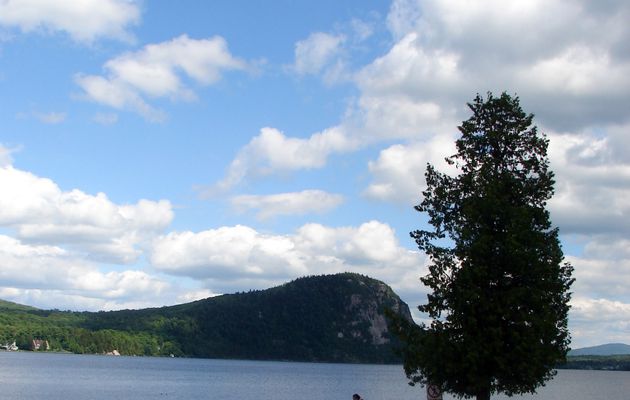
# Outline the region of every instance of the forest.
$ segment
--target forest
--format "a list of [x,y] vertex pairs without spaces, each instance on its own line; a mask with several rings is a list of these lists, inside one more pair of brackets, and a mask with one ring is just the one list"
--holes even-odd
[[0,303],[0,344],[15,342],[20,349],[30,350],[33,338],[48,341],[51,351],[62,351],[83,354],[104,354],[116,350],[123,355],[195,357],[314,361],[391,363],[400,361],[394,350],[397,340],[390,336],[386,326],[380,337],[374,337],[375,322],[384,321],[386,310],[395,310],[405,318],[411,319],[408,306],[384,283],[356,274],[341,274],[302,278],[271,289],[224,295],[176,306],[138,310],[127,310],[107,312],[76,312],[53,310],[42,310],[6,302]]
[[608,355],[604,356],[590,355],[585,355],[583,356],[568,356],[566,363],[558,366],[557,368],[562,369],[594,370],[626,371],[630,371],[630,355]]

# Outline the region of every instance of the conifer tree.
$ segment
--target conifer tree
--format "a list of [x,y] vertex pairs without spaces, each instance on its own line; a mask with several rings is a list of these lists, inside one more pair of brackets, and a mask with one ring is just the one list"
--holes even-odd
[[428,215],[432,230],[416,230],[410,234],[430,259],[429,273],[420,280],[431,290],[426,302],[418,308],[430,317],[431,324],[418,327],[399,321],[394,324],[406,345],[402,351],[407,374],[413,383],[433,384],[460,397],[488,400],[493,393],[503,392],[508,395],[533,392],[554,375],[554,366],[565,359],[570,341],[567,324],[573,267],[564,262],[557,229],[552,226],[546,204],[553,194],[554,176],[550,170],[547,155],[548,140],[532,125],[533,115],[524,113],[517,98],[504,93],[498,98],[489,93],[485,99],[478,95],[469,106],[472,116],[459,127],[462,136],[456,141],[457,153],[445,160],[458,169],[458,176],[448,176],[428,164],[426,174],[427,188],[421,203],[414,209]]

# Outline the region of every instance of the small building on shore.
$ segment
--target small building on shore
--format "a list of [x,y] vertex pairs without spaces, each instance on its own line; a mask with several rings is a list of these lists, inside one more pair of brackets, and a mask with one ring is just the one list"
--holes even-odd
[[47,351],[51,349],[47,340],[37,339],[33,339],[31,342],[31,350],[34,351]]
[[4,349],[8,351],[18,351],[19,349],[14,340],[12,344],[7,343],[3,345],[0,345],[0,348]]

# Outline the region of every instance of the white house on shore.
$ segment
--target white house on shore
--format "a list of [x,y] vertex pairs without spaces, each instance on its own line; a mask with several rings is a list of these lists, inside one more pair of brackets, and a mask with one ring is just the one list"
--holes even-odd
[[2,348],[6,350],[7,351],[18,351],[19,349],[14,340],[12,344],[7,343],[3,345],[0,345],[0,348]]

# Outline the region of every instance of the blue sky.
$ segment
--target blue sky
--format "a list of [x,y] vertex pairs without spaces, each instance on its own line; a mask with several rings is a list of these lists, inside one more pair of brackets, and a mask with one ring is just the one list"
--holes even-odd
[[86,0],[70,2],[16,0],[0,4],[0,267],[0,298],[48,308],[100,310],[173,304],[217,294],[272,286],[305,275],[354,270],[388,282],[412,307],[423,302],[426,292],[417,279],[426,272],[426,257],[417,251],[407,232],[423,226],[424,218],[411,208],[420,201],[427,161],[445,169],[443,158],[452,153],[458,124],[468,116],[465,102],[486,91],[518,93],[525,110],[536,115],[535,123],[550,137],[550,160],[557,177],[556,196],[549,204],[554,223],[560,227],[565,254],[577,270],[570,324],[575,347],[630,339],[630,156],[630,31],[627,25],[630,9],[626,2],[550,1],[442,1],[426,0],[297,2],[293,1],[156,1]]

